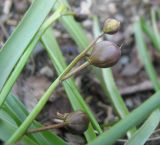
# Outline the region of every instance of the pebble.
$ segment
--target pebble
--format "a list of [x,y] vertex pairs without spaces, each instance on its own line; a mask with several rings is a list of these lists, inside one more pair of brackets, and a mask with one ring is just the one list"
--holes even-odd
[[129,58],[126,56],[122,56],[119,62],[121,65],[127,65],[129,62]]
[[52,78],[54,76],[54,72],[52,70],[49,66],[43,66],[45,67],[41,68],[40,72],[39,70],[40,75],[43,75],[49,78]]

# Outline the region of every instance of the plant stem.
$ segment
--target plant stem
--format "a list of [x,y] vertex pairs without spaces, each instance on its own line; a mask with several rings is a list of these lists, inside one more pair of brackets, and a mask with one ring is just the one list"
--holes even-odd
[[85,68],[91,64],[87,61],[78,67],[74,69],[72,70],[74,71],[72,71],[67,74],[62,78],[61,77],[61,81],[63,81],[69,78],[73,75],[77,73]]
[[76,13],[72,11],[68,11],[70,12],[67,12],[61,15],[64,16],[75,16],[76,14]]
[[80,62],[78,61],[85,57],[85,55],[89,50],[92,46],[93,48],[93,46],[97,41],[97,40],[103,36],[105,34],[103,33],[101,34],[93,41],[88,45],[88,47],[81,52],[68,66],[67,68],[63,73],[60,79],[63,79],[64,76],[69,73],[69,71],[78,63],[76,62]]
[[50,125],[38,128],[31,129],[27,131],[27,134],[34,133],[36,133],[48,130],[53,129],[65,127],[66,124],[67,126],[67,123],[63,122],[64,123],[54,124]]
[[45,31],[46,31],[49,26],[51,26],[51,24],[57,20],[57,19],[61,17],[61,13],[65,12],[66,8],[64,5],[61,5],[55,12],[55,13],[48,18],[44,23],[41,28],[42,35]]

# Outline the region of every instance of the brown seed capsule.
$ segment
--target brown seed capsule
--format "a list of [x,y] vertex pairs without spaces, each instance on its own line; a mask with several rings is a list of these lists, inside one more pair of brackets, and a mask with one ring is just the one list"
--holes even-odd
[[88,15],[86,14],[77,13],[74,15],[74,19],[78,22],[82,22],[85,21],[88,17]]
[[81,22],[85,21],[88,17],[89,16],[85,13],[79,12],[80,11],[76,12],[75,12],[73,16],[74,18],[77,22]]
[[115,43],[108,41],[103,41],[96,43],[92,51],[90,56],[89,56],[88,60],[90,63],[91,64],[97,67],[104,68],[111,67],[117,63],[121,55],[121,51],[120,47],[118,47]]
[[103,32],[107,34],[115,34],[117,31],[118,33],[118,31],[120,27],[120,22],[118,20],[110,18],[109,18],[105,20],[103,28]]
[[63,121],[68,123],[66,126],[66,128],[75,133],[80,134],[84,133],[87,129],[89,124],[89,119],[86,113],[85,113],[80,110],[78,110],[78,111],[70,113],[67,115],[65,120]]

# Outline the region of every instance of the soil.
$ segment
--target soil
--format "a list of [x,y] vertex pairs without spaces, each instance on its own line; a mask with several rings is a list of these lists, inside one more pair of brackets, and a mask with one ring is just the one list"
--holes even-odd
[[[143,16],[148,21],[150,21],[150,8],[157,8],[160,3],[159,0],[130,0],[126,1],[116,0],[106,0],[100,1],[96,0],[93,2],[89,0],[85,0],[79,1],[69,0],[73,10],[78,11],[87,7],[87,13],[90,15],[97,15],[102,26],[104,20],[109,17],[113,17],[121,21],[122,25],[120,31],[116,34],[112,36],[106,36],[106,39],[110,40],[120,45],[124,43],[122,47],[122,55],[120,61],[112,68],[116,83],[125,102],[130,111],[131,111],[138,106],[154,93],[153,87],[146,73],[137,53],[134,37],[133,24],[139,16]],[[50,84],[57,76],[56,72],[41,44],[38,44],[33,54],[24,69],[13,89],[15,94],[17,94],[30,112]],[[94,113],[99,123],[103,125],[116,121],[117,117],[110,103],[106,98],[106,96],[103,92],[95,75],[91,72],[90,67],[75,76],[75,81],[80,89],[82,94]],[[0,0],[0,47],[2,47],[19,22],[30,5],[30,0]],[[56,112],[64,113],[73,111],[62,86],[58,86],[58,87],[37,119],[44,124],[49,124],[53,122],[56,117]],[[55,27],[57,28],[55,34],[59,42],[67,63],[69,64],[78,53],[77,47],[76,45],[61,25],[57,24]],[[83,136],[76,135],[72,134],[66,130],[55,130],[56,133],[61,136],[72,145],[84,145],[86,141]],[[159,57],[156,53],[150,41],[146,40],[146,43],[149,48],[153,63],[159,76],[160,76],[160,67]],[[93,39],[92,26],[93,22],[91,17],[90,17],[81,24],[85,29],[89,39]],[[156,145],[160,144],[160,139],[155,140],[149,141],[145,145]],[[122,145],[125,141],[124,137],[123,140],[119,140],[115,145]],[[60,107],[62,103],[64,107]]]

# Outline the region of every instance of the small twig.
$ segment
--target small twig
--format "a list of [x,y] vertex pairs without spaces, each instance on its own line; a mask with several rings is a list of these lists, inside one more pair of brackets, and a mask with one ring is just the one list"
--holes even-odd
[[31,129],[27,131],[27,134],[36,133],[48,130],[53,129],[61,128],[65,126],[66,125],[68,124],[66,122],[62,122],[64,123],[54,124],[50,125],[38,128]]
[[132,93],[142,92],[148,90],[153,90],[153,86],[151,82],[147,80],[148,81],[145,81],[141,83],[131,86],[130,86],[120,89],[120,94],[123,95],[134,94]]
[[16,26],[18,22],[16,20],[12,19],[8,19],[7,21],[6,19],[6,23],[7,25]]

